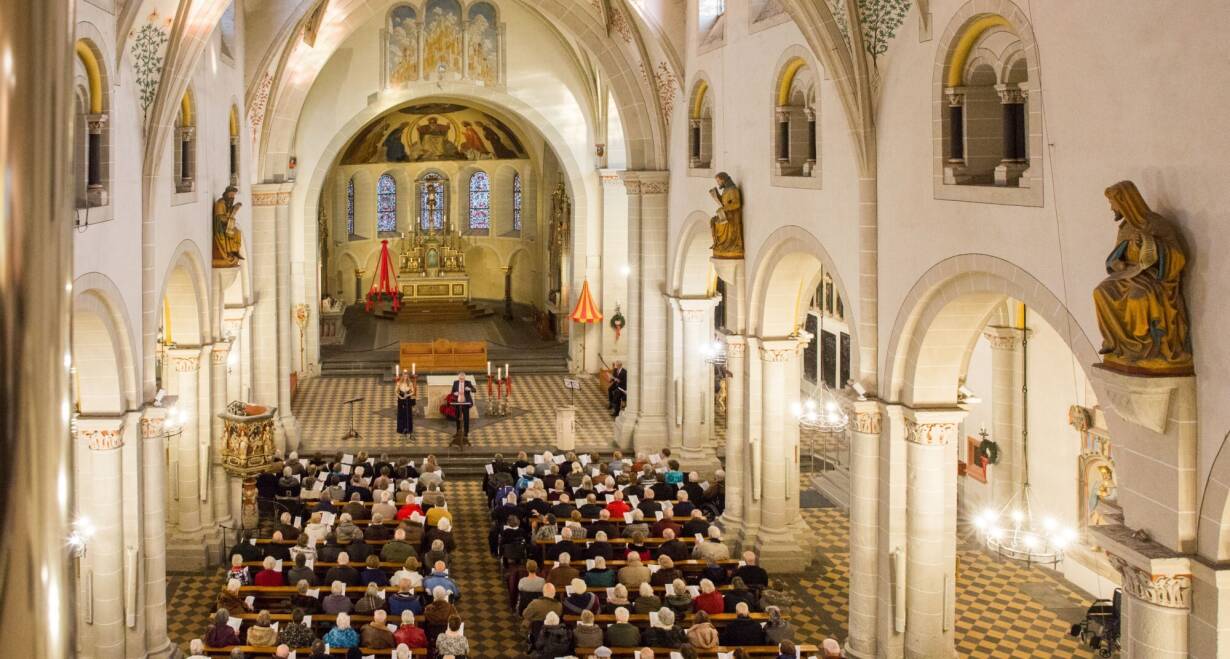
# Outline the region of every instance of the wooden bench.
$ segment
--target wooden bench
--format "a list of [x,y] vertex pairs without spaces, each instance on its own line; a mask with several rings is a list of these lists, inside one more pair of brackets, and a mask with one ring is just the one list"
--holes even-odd
[[[229,657],[233,650],[241,650],[248,659],[264,656],[274,657],[277,647],[255,646],[242,646],[208,647],[204,648],[204,655],[209,656],[224,656]],[[394,650],[360,648],[363,655],[392,656]],[[312,653],[311,648],[296,648],[295,652],[298,657],[309,657]],[[345,656],[348,651],[342,648],[331,648],[329,654],[334,655]],[[410,650],[413,656],[427,656],[427,650],[420,648]]]
[[420,343],[414,342],[401,342],[399,348],[399,360],[402,370],[410,370],[413,365],[419,373],[456,373],[460,371],[480,372],[485,369],[488,361],[487,341],[452,341],[445,339],[438,339],[431,342]]
[[[774,657],[778,655],[778,646],[772,645],[770,646],[721,646],[706,650],[696,650],[697,655],[704,657],[716,656],[720,653],[731,653],[740,648],[752,656],[770,656]],[[620,657],[634,657],[641,648],[637,647],[610,647],[613,656]],[[820,652],[818,646],[807,644],[795,644],[803,656]],[[655,656],[669,658],[672,652],[677,652],[677,649],[661,647],[652,647]],[[592,655],[596,648],[577,647],[573,653],[580,657],[586,657]]]
[[[674,567],[684,571],[694,571],[704,569],[708,564],[705,560],[688,559],[673,562]],[[729,568],[739,566],[740,561],[731,559],[714,562],[719,566]],[[606,562],[607,567],[613,569],[625,566],[628,561],[613,559]],[[570,561],[570,565],[583,572],[587,571],[585,562],[579,559],[575,561]],[[548,569],[555,565],[556,561],[545,561],[541,564]],[[657,564],[656,561],[641,561],[646,566]]]
[[[709,614],[709,622],[716,627],[723,627],[736,618],[737,614],[731,613]],[[650,614],[634,614],[629,615],[629,623],[642,627],[650,626]],[[604,626],[615,623],[617,618],[612,614],[599,614],[594,616],[594,621],[596,625]],[[764,622],[770,620],[767,613],[750,613],[748,617],[753,621]],[[693,614],[689,614],[681,617],[676,616],[676,624],[686,627],[684,623],[692,621]],[[564,622],[573,625],[581,619],[579,615],[566,615],[562,617]]]
[[[665,538],[661,537],[652,537],[643,539],[647,545],[659,545],[669,541]],[[621,538],[610,538],[606,542],[613,545],[628,544],[632,542],[632,538]],[[588,546],[593,543],[598,541],[591,538],[570,541],[575,544]],[[538,540],[535,544],[545,547],[557,544],[554,540]],[[675,538],[683,544],[695,544],[696,541],[694,537]]]

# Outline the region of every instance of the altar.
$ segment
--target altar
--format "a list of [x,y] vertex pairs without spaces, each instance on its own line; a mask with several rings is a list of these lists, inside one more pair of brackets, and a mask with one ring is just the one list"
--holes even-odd
[[[427,404],[424,410],[424,417],[430,419],[439,419],[444,417],[439,410],[440,406],[448,396],[457,377],[455,373],[452,375],[426,375]],[[470,410],[471,421],[480,417],[479,392],[476,387],[474,394],[474,404]],[[467,376],[467,381],[477,386],[474,376]]]
[[470,299],[469,280],[466,274],[442,275],[435,277],[418,277],[402,278],[399,283],[404,302],[435,300],[466,301]]

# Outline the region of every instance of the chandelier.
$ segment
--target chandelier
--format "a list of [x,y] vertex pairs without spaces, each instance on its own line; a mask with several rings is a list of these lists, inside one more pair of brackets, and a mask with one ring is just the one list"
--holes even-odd
[[1001,557],[1023,562],[1028,566],[1039,565],[1055,567],[1063,560],[1065,549],[1077,538],[1074,529],[1062,527],[1053,517],[1047,516],[1039,520],[1035,519],[1028,501],[1031,491],[1027,484],[1020,493],[1020,506],[1013,506],[1016,497],[1001,511],[991,509],[985,510],[974,518],[974,526],[983,537],[987,549]]
[[836,433],[843,432],[848,426],[849,420],[848,415],[835,393],[821,382],[811,397],[794,404],[793,412],[801,428],[827,433]]

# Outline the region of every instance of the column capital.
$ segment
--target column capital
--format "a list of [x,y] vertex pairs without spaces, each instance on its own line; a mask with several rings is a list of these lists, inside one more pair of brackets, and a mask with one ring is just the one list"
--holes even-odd
[[1125,591],[1130,595],[1138,599],[1161,607],[1179,609],[1190,609],[1192,584],[1190,573],[1185,566],[1171,569],[1142,568],[1124,558],[1108,552],[1106,556],[1111,564],[1122,576],[1122,584]]
[[994,86],[999,96],[1002,104],[1023,104],[1027,97],[1027,91],[1016,84],[1002,84]]
[[623,179],[628,195],[665,194],[669,189],[669,172],[662,170],[621,170],[618,175]]
[[959,424],[967,414],[966,410],[955,408],[927,409],[918,410],[907,408],[905,418],[907,433],[907,438],[909,442],[925,446],[942,446],[957,440]]
[[101,134],[101,133],[108,121],[108,115],[105,113],[95,113],[85,115],[85,119],[87,127],[88,134]]
[[768,362],[785,362],[794,358],[802,348],[802,344],[794,337],[787,338],[760,339],[760,353],[761,361]]
[[204,346],[200,347],[180,348],[169,348],[166,352],[166,356],[177,373],[185,373],[198,371],[202,361],[203,351],[210,350],[210,346]]
[[945,97],[948,103],[949,107],[959,107],[964,105],[965,87],[949,87],[944,90]]
[[747,343],[747,339],[744,335],[724,333],[721,339],[726,344],[727,359],[734,358],[743,359],[746,355]]
[[713,310],[721,300],[721,295],[716,295],[712,297],[701,298],[679,297],[670,297],[669,300],[682,314],[685,321],[699,321],[705,319],[707,314],[712,314]]
[[215,365],[225,364],[232,346],[232,342],[228,340],[216,340],[212,347],[211,356],[211,363]]
[[145,408],[140,421],[141,437],[147,439],[162,436],[164,433],[164,427],[167,419],[168,409],[160,407],[154,407],[150,406]]
[[983,331],[983,335],[994,350],[1013,350],[1020,347],[1023,338],[1028,336],[1029,330],[1019,328],[1000,326],[986,326]]
[[294,182],[284,183],[264,183],[252,185],[251,198],[253,206],[257,207],[268,206],[284,206],[289,205],[291,193],[294,187]]
[[125,417],[82,417],[78,416],[74,422],[76,437],[85,442],[89,449],[95,451],[107,451],[121,448],[124,444],[124,433]]
[[879,435],[882,428],[882,414],[879,401],[875,400],[857,400],[852,403],[853,413],[853,431],[860,434]]

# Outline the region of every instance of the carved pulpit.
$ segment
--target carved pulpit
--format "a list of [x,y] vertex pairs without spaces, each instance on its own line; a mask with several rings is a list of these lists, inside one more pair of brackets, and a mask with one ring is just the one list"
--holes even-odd
[[274,418],[277,408],[251,404],[235,401],[228,405],[225,411],[217,415],[223,420],[222,453],[222,465],[229,474],[238,477],[248,477],[267,471],[277,462],[274,438]]

